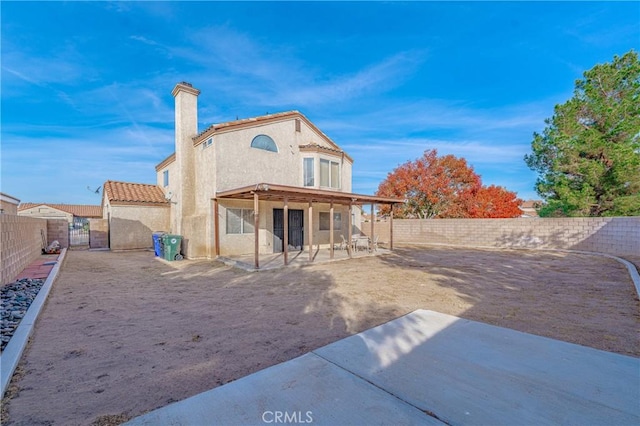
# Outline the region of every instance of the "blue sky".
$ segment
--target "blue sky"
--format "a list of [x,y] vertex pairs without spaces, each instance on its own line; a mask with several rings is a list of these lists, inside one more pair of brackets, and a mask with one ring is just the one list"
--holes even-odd
[[541,131],[554,106],[571,98],[575,82],[584,71],[640,46],[640,3],[601,2],[444,2],[313,2],[1,2],[1,191],[28,202],[100,204],[100,196],[90,192],[108,179],[155,184],[155,165],[173,152],[173,88],[178,81],[188,81],[199,89],[199,129],[211,124],[295,109],[300,111],[354,158],[353,192],[372,194],[389,172],[402,163],[418,158],[426,148],[466,158],[487,185],[496,184],[517,192],[522,199],[537,198],[534,189],[536,175],[526,167],[522,157],[529,152],[533,131]]

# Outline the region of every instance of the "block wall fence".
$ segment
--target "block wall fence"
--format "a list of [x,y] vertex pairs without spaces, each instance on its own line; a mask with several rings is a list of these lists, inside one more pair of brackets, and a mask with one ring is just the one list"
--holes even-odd
[[55,240],[59,242],[62,248],[69,248],[69,222],[65,219],[46,219],[47,223],[47,243],[50,244]]
[[108,233],[109,232],[108,228],[109,226],[108,219],[97,219],[91,218],[89,220],[90,232],[89,236],[90,236],[89,246],[94,249],[103,248],[109,248]]
[[5,214],[0,214],[0,285],[12,282],[20,272],[42,253],[42,234],[46,236],[49,243],[54,240],[58,240],[62,247],[68,247],[68,222],[64,220],[49,220]]
[[[518,248],[535,249],[567,249],[605,253],[621,257],[630,256],[640,256],[640,217],[609,217],[605,218],[527,218],[505,219],[393,219],[394,244],[439,244],[472,247]],[[379,235],[379,242],[389,242],[389,222],[375,222],[374,232]],[[363,222],[360,228],[362,233],[369,235],[371,231],[371,222]]]
[[44,219],[39,219],[2,214],[0,217],[0,238],[1,284],[5,284],[12,281],[29,263],[41,254],[42,244],[42,233],[47,234],[47,221]]

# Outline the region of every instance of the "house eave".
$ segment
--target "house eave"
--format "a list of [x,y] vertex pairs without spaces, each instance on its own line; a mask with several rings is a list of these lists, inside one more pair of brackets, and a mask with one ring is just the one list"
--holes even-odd
[[401,199],[385,197],[320,189],[289,186],[266,183],[259,183],[257,184],[220,192],[216,194],[216,199],[254,199],[254,194],[258,194],[259,199],[273,201],[282,201],[286,198],[289,202],[318,202],[342,204],[347,205],[351,204],[355,205],[372,204],[399,204],[405,201]]

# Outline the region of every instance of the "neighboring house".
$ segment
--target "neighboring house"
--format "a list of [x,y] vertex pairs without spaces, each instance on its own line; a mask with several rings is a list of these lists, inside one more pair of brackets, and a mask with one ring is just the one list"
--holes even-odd
[[4,193],[0,192],[0,214],[4,214],[17,215],[18,209],[18,205],[20,204],[20,200],[14,197]]
[[537,210],[542,204],[542,200],[527,200],[523,201],[520,207],[522,213],[521,217],[526,218],[535,218],[539,217]]
[[41,203],[21,203],[18,208],[18,215],[38,218],[51,219],[64,219],[68,221],[71,228],[76,223],[84,222],[85,219],[98,218],[102,218],[102,208],[98,205],[83,205],[63,204]]
[[[317,246],[332,247],[344,237],[348,239],[360,221],[360,207],[364,204],[394,204],[404,200],[352,193],[352,171],[353,159],[303,115],[296,110],[211,125],[203,131],[198,132],[197,99],[200,91],[183,82],[176,85],[172,93],[175,99],[175,151],[156,166],[158,188],[162,194],[167,215],[166,228],[148,227],[146,239],[151,242],[151,231],[165,231],[183,236],[182,253],[190,258],[211,258],[221,255],[254,254],[257,267],[259,254],[285,252],[285,262],[288,251]],[[117,232],[113,211],[111,233]]]
[[84,245],[89,245],[90,233],[89,219],[102,218],[102,208],[98,205],[81,205],[63,204],[41,203],[22,203],[18,208],[18,215],[37,218],[50,219],[65,219],[68,223],[68,243],[73,246]]
[[154,185],[122,182],[106,181],[104,185],[101,216],[108,220],[109,235],[108,240],[109,247],[113,250],[126,250],[148,248],[152,248],[152,232],[169,230],[169,203],[160,187]]

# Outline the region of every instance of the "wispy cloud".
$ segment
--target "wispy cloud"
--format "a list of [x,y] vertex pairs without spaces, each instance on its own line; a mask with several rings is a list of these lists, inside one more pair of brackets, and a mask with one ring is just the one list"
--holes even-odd
[[[30,201],[67,202],[72,199],[82,202],[95,204],[101,201],[86,190],[86,186],[98,187],[107,179],[155,183],[155,166],[173,147],[173,131],[141,126],[136,130],[128,127],[119,127],[98,132],[74,128],[61,128],[55,129],[59,136],[49,137],[45,140],[37,136],[26,136],[22,134],[7,133],[3,134],[2,169],[2,177],[3,187],[14,188],[27,183],[31,189]],[[30,173],[26,176],[23,171],[26,164]],[[154,149],[150,148],[149,140],[153,140]],[[60,158],[58,153],[64,153],[64,157]],[[56,185],[50,185],[51,181],[55,181]]]
[[301,108],[344,102],[369,93],[382,93],[401,84],[425,60],[426,51],[413,51],[400,52],[380,59],[362,68],[343,73],[325,72],[317,67],[306,63],[297,56],[295,49],[287,45],[273,45],[257,41],[247,35],[223,26],[211,28],[194,33],[191,38],[192,46],[166,47],[172,56],[190,61],[197,69],[206,69],[205,73],[194,72],[194,77],[208,86],[217,88],[238,102],[275,108],[295,106]]

